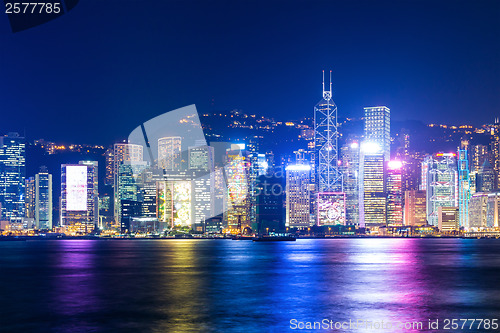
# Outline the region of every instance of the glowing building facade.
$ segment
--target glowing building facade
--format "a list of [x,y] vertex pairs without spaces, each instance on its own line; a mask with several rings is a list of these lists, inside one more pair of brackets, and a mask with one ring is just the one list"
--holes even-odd
[[16,221],[18,222],[25,216],[25,176],[26,172],[25,151],[25,145],[24,138],[15,133],[10,133],[7,135],[0,137],[0,220]]
[[35,197],[35,208],[34,213],[35,223],[35,227],[40,230],[51,230],[53,221],[53,213],[52,190],[52,175],[48,173],[47,168],[42,167],[39,173],[35,175],[34,183]]
[[479,169],[476,180],[477,188],[477,192],[493,192],[495,189],[495,172],[493,167],[489,161],[486,158],[483,163]]
[[250,213],[251,207],[249,197],[249,176],[250,164],[243,145],[234,145],[226,151],[226,162],[224,168],[227,185],[227,194],[225,198],[226,202],[225,206],[224,219],[227,223],[227,227],[231,233],[238,233],[243,232],[245,228],[251,228]]
[[385,162],[384,153],[377,143],[369,142],[365,142],[361,145],[360,164],[360,201],[360,227],[374,228],[386,225],[386,203],[385,180]]
[[344,189],[346,200],[346,224],[353,225],[359,225],[359,169],[360,147],[359,143],[356,141],[349,142],[341,148],[342,158],[342,169]]
[[119,225],[120,215],[119,191],[118,186],[118,173],[120,165],[125,162],[130,162],[134,163],[143,161],[143,147],[142,145],[123,143],[115,143],[113,149],[113,172],[112,170],[113,178],[114,200],[114,214],[115,220]]
[[426,191],[420,190],[409,190],[405,191],[404,224],[410,226],[422,226],[426,225],[427,218],[426,209]]
[[70,234],[87,234],[93,231],[98,222],[95,218],[94,178],[95,174],[94,166],[90,165],[74,164],[63,164],[61,167],[61,173],[60,222],[61,226],[65,227]]
[[427,216],[427,220],[430,225],[438,226],[438,207],[458,207],[458,178],[457,165],[454,153],[439,153],[432,156],[428,155],[422,163],[422,188],[426,190]]
[[488,197],[488,193],[478,192],[470,197],[469,206],[469,224],[468,229],[477,230],[483,229],[487,227]]
[[365,119],[364,120],[364,134],[365,132],[364,140],[367,142],[373,142],[378,144],[386,161],[389,161],[390,157],[390,109],[385,106],[379,106],[375,107],[365,107],[364,110]]
[[310,224],[311,194],[310,187],[310,178],[311,168],[309,165],[301,164],[289,165],[286,169],[286,188],[285,193],[286,207],[285,214],[286,212],[285,223],[286,227],[297,228],[308,228]]
[[402,225],[403,221],[403,212],[402,177],[402,166],[403,166],[401,161],[389,161],[387,164],[387,178],[386,182],[387,202],[387,225]]
[[165,137],[158,139],[158,167],[163,169],[167,171],[180,171],[181,167],[181,137]]

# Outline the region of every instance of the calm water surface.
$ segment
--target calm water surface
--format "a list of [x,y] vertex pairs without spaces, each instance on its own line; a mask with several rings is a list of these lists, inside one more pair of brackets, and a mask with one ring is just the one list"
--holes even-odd
[[[407,330],[407,332],[453,332],[458,330],[442,330],[444,318],[500,318],[500,240],[426,239],[345,239],[325,240],[317,239],[292,242],[256,243],[248,241],[214,240],[76,240],[52,241],[0,242],[0,331],[5,332],[298,332],[290,328],[291,318],[302,322],[322,320],[345,321],[358,319],[376,321],[419,321],[424,323],[424,330]],[[359,328],[340,332],[403,332],[397,329],[374,330]],[[427,330],[428,319],[441,319],[441,330]]]

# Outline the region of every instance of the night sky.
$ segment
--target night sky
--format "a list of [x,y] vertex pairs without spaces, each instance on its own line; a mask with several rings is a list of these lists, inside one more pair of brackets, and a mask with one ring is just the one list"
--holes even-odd
[[42,138],[59,142],[92,143],[108,144],[125,137],[142,122],[175,108],[196,104],[199,112],[238,109],[283,120],[292,120],[313,115],[313,107],[321,98],[321,69],[333,70],[333,95],[341,117],[360,117],[364,106],[383,105],[390,106],[393,120],[416,119],[426,123],[437,122],[452,124],[470,123],[476,125],[491,122],[495,116],[500,116],[500,1],[471,0],[411,1],[180,1],[82,0],[72,11],[43,25],[12,34],[5,14],[0,14],[0,133],[11,131],[26,132],[28,140]]

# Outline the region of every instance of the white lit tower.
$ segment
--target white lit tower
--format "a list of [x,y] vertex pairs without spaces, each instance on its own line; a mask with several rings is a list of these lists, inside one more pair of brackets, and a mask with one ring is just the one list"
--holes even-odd
[[343,192],[343,181],[339,166],[338,147],[338,137],[337,108],[332,99],[332,93],[331,70],[330,73],[330,82],[329,91],[325,90],[324,77],[324,70],[323,73],[323,98],[314,108],[315,144],[315,155],[317,170],[317,188],[318,192]]

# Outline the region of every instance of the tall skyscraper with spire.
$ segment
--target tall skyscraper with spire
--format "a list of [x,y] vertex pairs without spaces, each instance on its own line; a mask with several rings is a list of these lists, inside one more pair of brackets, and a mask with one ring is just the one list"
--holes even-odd
[[343,191],[343,177],[340,169],[341,165],[338,152],[338,136],[337,108],[332,99],[332,91],[331,70],[330,74],[329,90],[325,90],[324,77],[324,70],[323,73],[323,99],[314,107],[315,161],[317,175],[316,180],[316,199],[313,203],[316,216],[316,222],[318,226],[346,225],[346,197]]
[[330,81],[329,90],[325,90],[324,77],[324,70],[323,72],[323,98],[314,108],[315,144],[315,153],[317,176],[317,190],[320,192],[342,192],[343,188],[342,174],[339,167],[338,144],[338,138],[337,107],[332,99],[332,93],[331,70],[330,73]]

